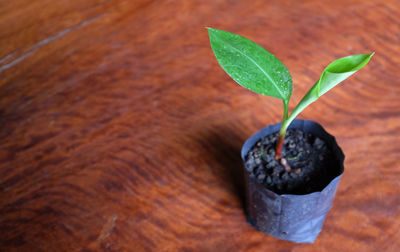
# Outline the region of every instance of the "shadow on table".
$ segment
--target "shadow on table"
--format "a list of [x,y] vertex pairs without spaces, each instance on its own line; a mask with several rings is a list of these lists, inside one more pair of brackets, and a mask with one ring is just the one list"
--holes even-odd
[[242,210],[244,206],[245,194],[245,183],[243,163],[240,155],[243,139],[228,128],[215,127],[211,130],[203,134],[202,144],[207,148],[211,158],[218,164],[215,168],[214,174],[222,181],[228,180],[227,183],[231,185],[232,194],[233,192],[242,204]]

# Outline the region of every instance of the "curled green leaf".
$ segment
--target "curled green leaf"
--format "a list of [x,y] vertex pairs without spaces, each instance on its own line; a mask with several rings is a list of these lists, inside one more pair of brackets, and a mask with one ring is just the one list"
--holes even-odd
[[282,127],[288,127],[290,123],[294,120],[297,115],[301,112],[309,105],[317,100],[321,96],[340,83],[365,66],[369,61],[374,54],[375,53],[365,54],[353,55],[341,58],[333,62],[327,66],[321,75],[321,77],[302,99],[292,112],[288,119]]
[[374,54],[375,53],[365,54],[353,55],[338,59],[333,62],[327,66],[316,85],[319,92],[317,94],[320,96],[324,94],[332,88],[356,72],[365,66],[369,61]]

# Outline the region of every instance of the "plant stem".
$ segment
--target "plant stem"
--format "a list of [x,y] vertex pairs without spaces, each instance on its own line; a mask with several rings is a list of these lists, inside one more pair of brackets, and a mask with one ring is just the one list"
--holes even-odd
[[288,116],[288,102],[283,101],[284,111],[283,118],[283,122],[287,120]]
[[278,141],[276,147],[275,155],[275,159],[278,160],[282,158],[282,154],[281,156],[283,144],[287,128],[287,122],[286,124],[288,117],[288,102],[283,101],[284,110],[283,119],[282,121],[281,128],[280,128]]
[[278,160],[282,158],[281,152],[282,152],[283,143],[287,129],[288,127],[298,114],[303,111],[306,107],[318,99],[318,91],[315,85],[314,85],[297,105],[293,110],[290,115],[289,117],[288,114],[288,105],[284,103],[284,115],[281,126],[279,134],[279,138],[276,147],[276,152],[275,156],[276,160]]

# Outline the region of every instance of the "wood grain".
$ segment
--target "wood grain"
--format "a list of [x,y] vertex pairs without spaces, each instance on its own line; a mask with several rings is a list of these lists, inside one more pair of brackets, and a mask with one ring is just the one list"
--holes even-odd
[[[400,5],[398,0],[274,1],[128,1],[124,0],[54,1],[0,0],[0,251],[400,251],[400,91],[398,67],[400,63]],[[367,67],[304,111],[300,117],[317,121],[335,136],[346,154],[345,169],[332,210],[329,214],[322,232],[314,244],[295,244],[275,239],[258,232],[246,223],[242,203],[243,195],[242,166],[239,154],[242,143],[253,133],[266,125],[278,122],[281,117],[281,103],[276,99],[258,96],[236,85],[219,67],[211,51],[206,30],[207,26],[231,31],[252,39],[279,57],[293,74],[294,90],[290,110],[319,76],[325,66],[334,59],[351,54],[377,52]]]

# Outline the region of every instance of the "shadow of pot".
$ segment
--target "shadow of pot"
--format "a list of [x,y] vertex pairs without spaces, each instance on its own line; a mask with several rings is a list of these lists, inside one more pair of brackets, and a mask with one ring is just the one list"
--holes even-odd
[[[337,176],[331,179],[327,185],[320,191],[302,195],[290,194],[277,194],[257,182],[255,178],[250,177],[246,169],[244,168],[246,184],[246,201],[245,208],[248,222],[257,229],[267,234],[280,239],[300,243],[313,243],[316,238],[322,229],[325,218],[332,205],[339,181],[344,170],[344,155],[333,136],[326,132],[321,125],[313,121],[296,119],[291,124],[288,129],[297,129],[314,135],[325,141],[325,142],[332,151],[334,156],[336,172]],[[245,142],[242,148],[241,155],[243,161],[250,150],[260,139],[268,135],[278,132],[281,124],[270,125],[256,133]]]

